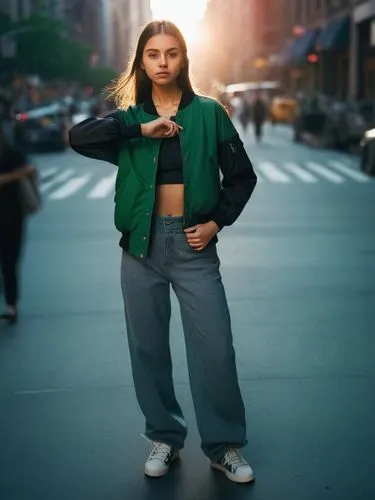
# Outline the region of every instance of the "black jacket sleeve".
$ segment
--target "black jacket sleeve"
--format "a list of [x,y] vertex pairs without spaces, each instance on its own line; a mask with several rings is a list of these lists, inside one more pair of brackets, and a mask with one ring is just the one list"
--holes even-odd
[[245,150],[242,142],[238,134],[232,138],[224,141],[219,144],[218,152],[219,158],[219,165],[223,175],[220,201],[216,208],[212,214],[211,219],[218,225],[220,230],[223,226],[233,224],[243,210],[251,195],[255,187],[257,180],[252,164]]
[[69,134],[69,139],[72,149],[81,155],[99,160],[103,160],[118,165],[118,160],[119,146],[121,142],[142,136],[141,131],[141,124],[127,126],[117,111],[102,118],[89,118],[77,124],[70,129]]

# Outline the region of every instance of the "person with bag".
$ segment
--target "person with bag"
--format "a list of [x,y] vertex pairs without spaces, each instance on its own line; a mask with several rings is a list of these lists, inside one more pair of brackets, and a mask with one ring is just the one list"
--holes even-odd
[[170,286],[179,300],[185,338],[191,387],[202,448],[212,467],[221,471],[232,481],[243,483],[254,481],[254,472],[239,450],[247,444],[245,410],[238,381],[229,310],[219,269],[220,265],[216,244],[219,230],[234,223],[249,200],[257,179],[239,136],[223,106],[213,99],[194,93],[190,79],[186,42],[178,28],[169,21],[153,21],[146,26],[140,35],[133,60],[128,69],[110,88],[110,96],[115,98],[118,110],[102,118],[89,118],[70,129],[70,144],[75,151],[85,156],[110,162],[118,166],[115,200],[115,225],[122,234],[120,245],[122,249],[121,281],[128,339],[136,395],[145,419],[145,438],[153,445],[144,467],[146,476],[159,477],[165,475],[183,447],[187,432],[186,422],[174,392],[169,337],[171,308]]
[[10,324],[16,324],[18,317],[17,305],[19,298],[18,272],[23,242],[25,213],[21,196],[19,182],[23,182],[36,171],[29,163],[27,159],[23,154],[8,143],[0,126],[0,287],[3,291],[7,309],[0,315],[0,319]]

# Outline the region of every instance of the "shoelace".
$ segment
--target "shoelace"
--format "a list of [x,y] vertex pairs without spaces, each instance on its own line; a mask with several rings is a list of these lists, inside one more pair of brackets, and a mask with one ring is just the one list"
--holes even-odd
[[236,449],[231,449],[229,450],[228,450],[224,457],[224,463],[232,466],[236,469],[241,466],[248,465],[244,458],[241,455]]
[[149,456],[149,460],[152,459],[157,458],[166,461],[168,457],[171,452],[171,447],[163,443],[155,442],[154,447],[151,452]]

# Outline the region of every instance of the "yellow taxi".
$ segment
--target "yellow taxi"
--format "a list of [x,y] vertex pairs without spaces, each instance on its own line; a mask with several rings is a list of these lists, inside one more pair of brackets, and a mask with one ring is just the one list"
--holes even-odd
[[280,123],[293,123],[297,113],[298,109],[298,103],[295,99],[287,97],[274,97],[272,100],[270,110],[270,119],[273,124]]

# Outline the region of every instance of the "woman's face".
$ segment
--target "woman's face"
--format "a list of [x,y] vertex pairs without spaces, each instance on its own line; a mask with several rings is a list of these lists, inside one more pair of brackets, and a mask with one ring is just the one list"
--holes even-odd
[[162,86],[168,86],[175,83],[184,65],[184,55],[178,41],[174,36],[165,34],[158,34],[149,39],[144,49],[142,59],[141,66],[153,83]]

